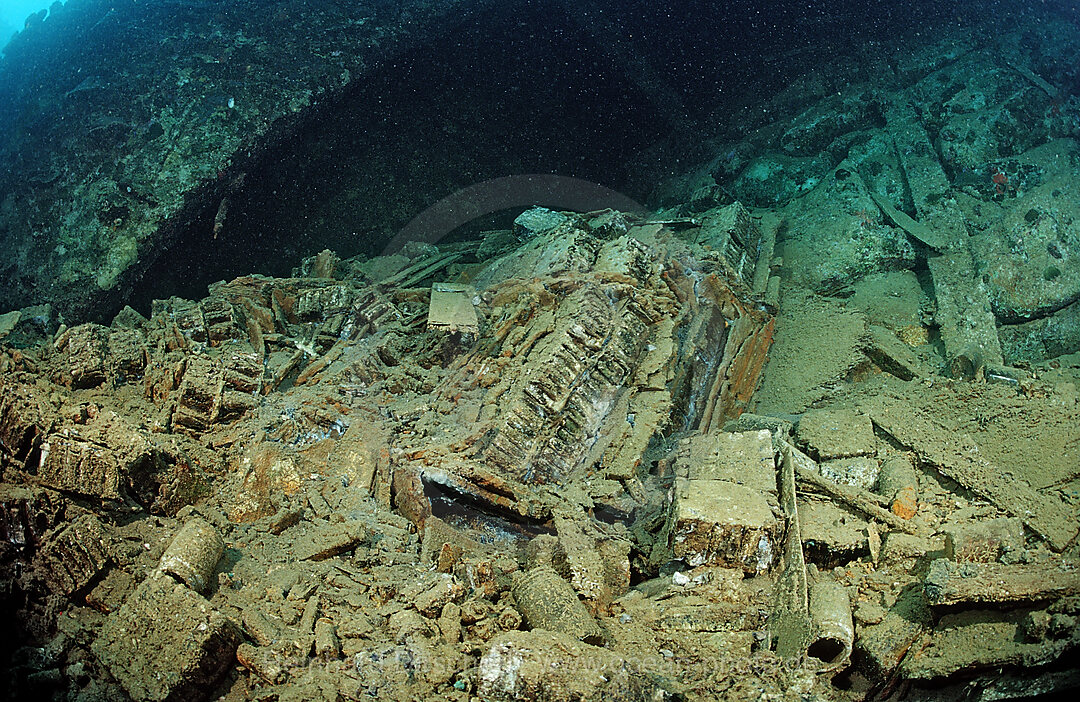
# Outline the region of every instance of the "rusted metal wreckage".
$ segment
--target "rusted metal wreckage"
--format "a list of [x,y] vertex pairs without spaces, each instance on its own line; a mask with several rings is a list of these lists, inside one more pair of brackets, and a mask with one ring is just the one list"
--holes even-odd
[[[9,373],[3,411],[6,459],[45,486],[110,503],[169,511],[160,484],[174,467],[199,462],[181,440],[219,432],[283,405],[294,429],[266,427],[267,438],[302,448],[319,436],[336,438],[362,414],[390,440],[375,452],[379,467],[365,477],[375,495],[393,503],[419,526],[442,507],[461,500],[484,514],[535,525],[546,524],[569,503],[623,522],[649,501],[663,501],[647,459],[670,436],[718,427],[741,412],[756,386],[772,339],[773,319],[761,301],[768,268],[771,251],[758,255],[760,233],[746,210],[737,203],[699,221],[649,222],[615,211],[563,215],[551,229],[490,233],[488,238],[517,244],[489,262],[468,263],[469,246],[451,245],[382,266],[344,261],[325,251],[286,280],[251,276],[212,286],[210,296],[197,302],[174,298],[156,301],[149,321],[127,309],[110,328],[89,323],[60,332],[49,350],[56,392],[47,401]],[[150,419],[143,421],[94,408],[61,414],[73,391],[140,387]],[[231,514],[255,519],[270,508],[267,494]]]
[[[645,637],[642,651],[691,631],[738,659],[769,650],[827,678],[855,668],[875,686],[991,669],[1023,657],[1045,664],[1076,643],[1070,602],[1080,588],[1062,556],[1080,529],[1063,505],[1002,472],[954,439],[911,399],[880,392],[850,409],[807,410],[798,421],[745,414],[772,343],[778,278],[770,241],[742,206],[734,203],[691,219],[649,221],[614,211],[523,218],[544,224],[486,233],[481,242],[409,245],[402,253],[369,260],[342,260],[328,250],[306,261],[290,278],[247,276],[213,286],[203,301],[158,300],[149,320],[127,309],[109,327],[87,324],[60,331],[35,349],[6,348],[0,358],[0,548],[38,577],[42,592],[72,599],[108,616],[91,627],[95,659],[132,695],[202,694],[233,657],[259,681],[288,685],[284,662],[297,651],[354,656],[356,672],[379,637],[438,623],[446,653],[464,638],[495,644],[478,651],[480,699],[515,699],[537,686],[587,684],[598,696],[606,682],[561,679],[542,664],[512,675],[520,651],[548,646],[622,667],[635,649],[615,639],[615,621]],[[942,525],[944,557],[923,573],[911,564],[935,557],[932,469],[1006,512],[992,532],[972,520]],[[1014,606],[1016,598],[1050,607],[996,616],[993,635],[1017,645],[946,656],[954,615]],[[903,384],[917,369],[890,336],[865,334],[866,357]],[[285,559],[300,577],[285,603],[252,597],[276,588],[233,587],[242,577],[259,584],[275,570],[260,559]],[[138,566],[143,550],[122,548],[123,540],[160,517],[171,524],[173,546]],[[145,670],[212,670],[205,678],[179,674],[147,692]],[[146,624],[163,645],[135,648],[123,632]],[[299,621],[291,637],[276,636],[266,610]],[[875,577],[893,589],[877,608],[857,599],[877,588]],[[630,677],[650,690],[673,683],[635,671]],[[314,585],[330,570],[346,580],[345,590]],[[211,613],[204,629],[186,614],[196,602]],[[222,540],[241,559],[221,573]],[[1043,539],[1049,551],[1025,547],[1024,528]],[[859,466],[880,468],[873,493]],[[191,626],[199,645],[172,646]],[[902,448],[880,455],[880,435]],[[340,598],[360,581],[368,593]],[[252,642],[239,643],[237,620]],[[371,615],[386,631],[363,625]],[[155,572],[140,584],[132,572]]]
[[[153,647],[134,650],[119,633],[141,618],[167,639],[173,622],[212,578],[224,535],[246,523],[283,540],[299,563],[318,563],[406,532],[389,506],[410,520],[421,537],[420,560],[488,597],[507,591],[510,574],[518,607],[506,614],[592,642],[601,639],[597,621],[630,586],[632,568],[651,573],[675,551],[689,561],[759,572],[773,567],[783,524],[772,487],[741,488],[754,498],[737,525],[719,525],[713,504],[701,512],[698,493],[724,501],[727,490],[701,491],[719,480],[666,457],[682,437],[715,431],[744,410],[760,378],[775,325],[764,299],[772,258],[748,212],[737,203],[694,221],[654,222],[612,211],[557,216],[552,227],[488,233],[483,243],[502,252],[483,261],[472,244],[421,245],[406,253],[372,260],[341,260],[329,251],[309,259],[290,279],[247,276],[213,286],[203,301],[157,300],[149,320],[126,308],[109,327],[89,323],[61,331],[34,353],[8,352],[0,379],[0,440],[4,452],[2,530],[14,547],[31,555],[47,589],[84,599],[109,617],[93,650],[100,661],[131,694],[145,695],[143,670],[165,665]],[[143,586],[115,587],[117,529],[108,515],[144,512],[184,519],[189,524]],[[218,615],[199,646],[186,649],[185,671],[231,655],[238,645],[234,626]],[[237,659],[264,680],[276,680],[271,649],[243,643]],[[152,694],[201,689],[211,681],[180,676]],[[773,462],[768,432],[751,436],[764,472]],[[188,516],[192,503],[217,520],[213,525]],[[159,581],[168,575],[186,586],[173,592]],[[214,601],[232,597],[224,586]]]
[[[395,470],[395,493],[403,512],[420,524],[447,499],[466,498],[494,513],[538,523],[550,520],[560,502],[550,496],[595,479],[606,492],[585,496],[600,512],[628,517],[645,497],[648,469],[642,463],[652,444],[666,435],[718,426],[740,414],[757,384],[772,337],[773,319],[751,296],[757,236],[748,214],[737,205],[730,219],[708,228],[709,248],[672,235],[661,226],[603,214],[573,218],[481,271],[474,284],[482,293],[485,333],[453,360],[437,392],[437,402],[450,403],[449,412],[435,414],[423,433],[402,437],[399,446],[406,461]],[[611,480],[624,489],[611,491]]]

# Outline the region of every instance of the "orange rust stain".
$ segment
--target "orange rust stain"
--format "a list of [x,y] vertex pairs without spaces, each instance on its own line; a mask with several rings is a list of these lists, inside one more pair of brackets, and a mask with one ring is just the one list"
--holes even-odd
[[733,419],[743,412],[756,389],[772,343],[775,325],[775,318],[769,317],[763,326],[747,338],[730,367],[726,397],[723,403],[725,419]]

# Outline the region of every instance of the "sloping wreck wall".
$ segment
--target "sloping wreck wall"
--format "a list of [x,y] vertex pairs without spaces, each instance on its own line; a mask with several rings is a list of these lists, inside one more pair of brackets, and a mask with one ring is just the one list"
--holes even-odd
[[268,150],[275,149],[344,90],[380,64],[485,9],[483,0],[379,2],[358,9],[332,3],[282,3],[271,6],[249,0],[138,3],[73,0],[54,6],[48,18],[35,20],[8,45],[0,70],[0,120],[4,125],[0,150],[0,240],[9,254],[0,266],[0,307],[15,308],[34,302],[50,302],[71,319],[102,318],[115,311],[149,262],[209,216],[209,227],[224,196],[242,187],[242,174]]

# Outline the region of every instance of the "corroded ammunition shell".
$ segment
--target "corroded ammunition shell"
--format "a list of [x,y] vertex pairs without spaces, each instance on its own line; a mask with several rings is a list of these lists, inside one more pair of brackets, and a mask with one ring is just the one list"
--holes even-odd
[[211,582],[216,566],[224,551],[224,543],[216,528],[202,518],[194,517],[184,524],[162,556],[159,567],[161,571],[171,575],[198,592],[204,592]]
[[849,596],[842,586],[832,580],[823,580],[813,584],[809,591],[808,616],[813,633],[807,648],[807,655],[822,661],[822,670],[834,670],[846,666],[850,658],[854,636],[854,629]]
[[916,515],[918,507],[918,482],[914,467],[906,456],[893,456],[883,463],[878,479],[879,492],[890,501],[890,511],[903,519],[911,519]]
[[952,378],[964,380],[982,379],[985,361],[982,351],[976,346],[969,346],[951,360],[949,364],[949,371]]
[[512,590],[518,608],[531,628],[563,633],[589,643],[599,642],[602,638],[599,627],[571,586],[551,566],[539,565],[515,578]]
[[314,645],[316,657],[326,660],[336,659],[340,657],[341,651],[340,642],[337,636],[336,629],[332,621],[327,618],[320,618],[315,623],[315,638]]
[[277,655],[269,649],[244,642],[239,645],[236,654],[238,662],[259,677],[273,685],[284,678],[285,671]]

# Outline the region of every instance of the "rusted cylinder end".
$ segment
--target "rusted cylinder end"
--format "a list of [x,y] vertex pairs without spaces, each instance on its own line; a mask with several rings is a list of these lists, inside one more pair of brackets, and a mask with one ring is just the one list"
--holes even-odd
[[967,380],[975,380],[982,377],[984,363],[983,352],[977,347],[973,346],[965,349],[950,360],[949,365],[950,376],[956,379]]
[[827,671],[841,669],[848,664],[852,650],[854,630],[849,596],[844,588],[831,580],[823,580],[813,584],[809,590],[808,616],[812,629],[812,634],[807,649],[808,656],[821,662],[821,670]]
[[563,633],[589,643],[600,643],[602,639],[600,628],[570,585],[549,565],[539,565],[515,578],[512,590],[518,608],[530,628]]
[[914,466],[906,456],[893,456],[883,463],[878,479],[879,493],[890,501],[890,511],[903,519],[911,519],[916,515],[918,507],[918,482]]
[[162,556],[159,567],[161,571],[176,578],[197,592],[205,592],[211,583],[216,566],[224,551],[223,539],[215,527],[202,518],[194,517],[186,522],[176,535]]

